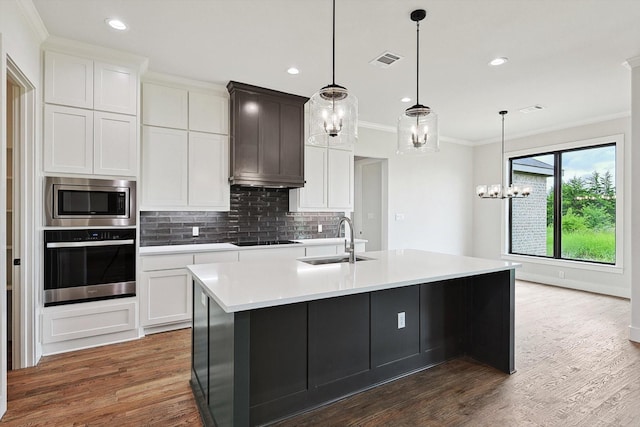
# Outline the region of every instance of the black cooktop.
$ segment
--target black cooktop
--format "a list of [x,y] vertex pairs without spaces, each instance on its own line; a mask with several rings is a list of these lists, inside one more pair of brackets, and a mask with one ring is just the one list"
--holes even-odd
[[273,245],[288,244],[292,244],[301,243],[289,240],[267,240],[265,241],[250,241],[234,243],[238,246],[244,246]]

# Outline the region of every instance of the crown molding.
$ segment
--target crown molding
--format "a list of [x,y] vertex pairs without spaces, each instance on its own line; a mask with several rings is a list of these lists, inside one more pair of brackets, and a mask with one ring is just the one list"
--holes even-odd
[[629,68],[631,69],[633,68],[640,67],[640,56],[636,56],[631,58],[630,58],[623,64],[625,65]]
[[[557,131],[604,122],[618,119],[631,117],[631,111],[623,111],[623,112],[607,115],[595,117],[579,121],[572,122],[556,126],[546,127],[548,128],[537,129],[533,131],[510,135],[508,140],[514,140],[547,133]],[[479,141],[472,146],[479,146],[497,143],[501,141],[500,137]]]
[[95,59],[111,62],[122,65],[127,65],[137,67],[140,73],[146,72],[148,65],[148,58],[127,52],[77,41],[56,36],[49,36],[42,46],[44,50],[55,51],[62,53],[73,53]]
[[46,40],[49,36],[48,30],[46,28],[35,6],[31,0],[17,0],[17,4],[19,8],[27,19],[31,26],[31,27],[36,33],[42,42]]
[[182,87],[198,89],[203,89],[215,91],[222,95],[226,95],[228,98],[228,92],[225,86],[219,84],[195,80],[179,76],[168,74],[152,71],[147,71],[142,77],[142,82],[150,82],[168,85],[174,85]]

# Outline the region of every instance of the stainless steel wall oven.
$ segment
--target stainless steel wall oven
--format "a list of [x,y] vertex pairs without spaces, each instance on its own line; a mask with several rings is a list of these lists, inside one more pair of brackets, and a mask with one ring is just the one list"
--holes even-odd
[[45,183],[45,225],[69,227],[78,226],[131,226],[136,224],[136,182],[125,180],[111,180],[56,177],[47,177]]
[[74,229],[44,230],[45,256],[44,305],[48,306],[131,296],[135,296],[136,289],[135,282],[136,267],[135,244],[136,229],[117,229]]

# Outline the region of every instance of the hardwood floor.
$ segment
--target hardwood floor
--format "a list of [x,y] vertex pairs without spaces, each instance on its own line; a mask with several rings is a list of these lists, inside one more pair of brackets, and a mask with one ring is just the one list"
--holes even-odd
[[8,411],[0,422],[1,426],[195,426],[201,425],[198,411],[188,382],[190,377],[190,351],[191,337],[190,328],[178,331],[151,335],[139,340],[69,353],[44,357],[37,367],[13,371],[8,373]]
[[[281,422],[279,426],[623,426],[640,426],[640,346],[627,340],[630,311],[628,300],[522,282],[516,283],[516,373],[509,376],[468,359],[458,359]],[[8,381],[8,410],[0,426],[79,425],[104,426],[197,426],[201,424],[188,382],[190,365],[190,330],[150,335],[142,340],[43,358],[38,367],[9,372]]]

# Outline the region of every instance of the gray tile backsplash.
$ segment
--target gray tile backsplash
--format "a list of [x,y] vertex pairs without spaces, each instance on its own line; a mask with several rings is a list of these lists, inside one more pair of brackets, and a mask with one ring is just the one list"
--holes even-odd
[[[140,213],[140,246],[173,245],[203,243],[234,243],[246,241],[337,237],[337,225],[342,213],[336,212],[314,213],[298,213],[288,212],[289,200],[289,190],[232,186],[229,212],[181,211],[144,211]],[[192,229],[195,226],[199,227],[199,237],[192,237]],[[317,232],[318,224],[322,224],[324,232]]]

